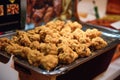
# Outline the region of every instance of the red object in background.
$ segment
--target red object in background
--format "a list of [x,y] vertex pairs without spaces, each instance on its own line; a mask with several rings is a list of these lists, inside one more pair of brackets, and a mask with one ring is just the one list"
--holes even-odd
[[4,34],[2,33],[4,32],[0,32],[0,35]]
[[120,0],[108,0],[107,9],[106,13],[109,14],[115,14],[120,15]]
[[112,61],[113,61],[119,57],[120,57],[120,44],[119,44],[116,49],[115,53],[112,59]]
[[117,21],[109,20],[110,21],[106,20],[98,19],[96,20],[89,21],[86,23],[90,23],[96,25],[104,26],[109,28],[116,29],[114,28],[110,25],[110,24],[114,22],[115,22]]

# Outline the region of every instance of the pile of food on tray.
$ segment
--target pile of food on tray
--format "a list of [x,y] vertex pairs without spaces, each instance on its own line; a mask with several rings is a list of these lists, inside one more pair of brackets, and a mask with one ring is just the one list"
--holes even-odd
[[64,22],[66,21],[55,20],[57,21],[51,21],[44,25],[37,27],[34,28],[34,29],[26,31],[17,31],[15,36],[11,36],[13,37],[10,39],[5,37],[1,38],[0,39],[0,49],[1,51],[5,51],[9,54],[14,54],[12,55],[20,56],[28,60],[29,64],[36,66],[39,66],[45,69],[46,70],[50,70],[54,69],[57,65],[64,64],[69,64],[73,62],[77,59],[81,57],[87,57],[93,54],[91,52],[100,49],[101,49],[107,46],[107,42],[101,37],[101,34],[102,32],[96,29],[88,29],[85,31],[82,30],[82,25],[77,22],[68,21]]

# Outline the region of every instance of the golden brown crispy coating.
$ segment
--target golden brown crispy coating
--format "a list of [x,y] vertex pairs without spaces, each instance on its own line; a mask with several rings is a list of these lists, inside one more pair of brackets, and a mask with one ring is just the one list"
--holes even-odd
[[13,36],[10,41],[13,43],[18,43],[19,45],[19,38],[17,36]]
[[5,50],[5,47],[9,45],[10,41],[8,38],[2,37],[4,38],[0,38],[0,50]]
[[48,53],[48,54],[57,55],[58,54],[57,50],[58,52],[58,49],[56,45],[52,43],[50,43],[49,42],[48,47],[50,50]]
[[78,28],[76,28],[73,32],[73,34],[74,38],[78,40],[79,42],[79,38],[83,38],[87,36],[86,35],[84,31]]
[[86,57],[91,55],[91,51],[90,50],[86,44],[80,44],[76,46],[75,49],[76,53],[80,56],[78,57]]
[[100,37],[97,37],[92,39],[92,44],[90,45],[96,49],[100,49],[105,47],[106,45],[107,47],[107,42],[105,41]]
[[4,37],[2,38],[0,38],[0,41],[1,43],[6,42],[8,43],[10,40],[8,38]]
[[68,45],[74,52],[76,47],[76,46],[80,44],[78,41],[79,40],[73,39],[72,39],[68,41]]
[[61,34],[55,33],[51,33],[53,34],[47,34],[45,38],[45,42],[48,43],[57,43],[59,39],[60,35]]
[[54,33],[58,33],[59,32],[55,29],[51,29],[48,27],[44,26],[40,28],[39,33],[42,37],[42,35],[40,34],[45,33],[51,35]]
[[16,36],[19,37],[24,34],[26,34],[26,32],[24,31],[18,31],[20,30],[16,31]]
[[62,44],[67,45],[69,46],[69,40],[71,39],[64,37],[60,37],[57,44],[58,47],[64,45]]
[[28,47],[24,47],[14,43],[10,43],[5,49],[7,52],[7,53],[20,56],[24,58],[26,58],[31,49]]
[[28,46],[32,43],[31,42],[27,34],[25,33],[26,34],[21,34],[19,38],[20,44],[24,46]]
[[84,31],[78,28],[76,29],[75,30],[73,33],[74,38],[78,40],[80,44],[85,44],[89,47],[91,44],[91,39],[88,37],[86,35]]
[[59,61],[60,63],[69,64],[76,60],[78,57],[77,53],[73,52],[71,53],[63,53],[58,55],[59,59]]
[[[49,28],[45,26],[41,26],[43,27],[38,28],[40,34],[44,32],[44,33],[51,34],[52,34],[52,30]],[[37,28],[36,29],[37,31]]]
[[55,44],[51,43],[41,43],[40,46],[40,51],[46,55],[48,54],[57,55],[58,54],[57,50],[57,46]]
[[80,39],[79,37],[79,43],[81,44],[85,44],[88,48],[91,44],[91,41],[89,37],[81,37]]
[[29,63],[35,66],[39,66],[41,63],[41,59],[43,58],[44,54],[39,52],[40,51],[34,50],[29,50],[31,51],[27,54],[27,58],[29,62]]
[[29,47],[32,49],[38,49],[39,51],[40,47],[40,43],[37,41],[33,41],[30,45]]
[[4,49],[8,52],[6,53],[17,55],[21,55],[22,53],[22,51],[23,47],[17,44],[13,43],[10,44]]
[[61,31],[61,30],[64,26],[65,22],[63,21],[57,20],[55,21],[51,21],[46,24],[46,28],[47,27],[51,29],[56,29],[57,31]]
[[86,37],[87,35],[90,39],[101,36],[101,31],[100,31],[97,29],[88,29],[84,32],[86,33]]
[[43,27],[44,29],[45,25],[42,25],[34,28],[34,32],[37,34],[39,34],[39,33],[42,29]]
[[30,52],[31,54],[31,49],[28,47],[23,47],[22,52],[20,55],[25,58],[27,58],[27,56]]
[[72,39],[73,38],[73,34],[70,32],[72,32],[70,27],[69,26],[65,26],[60,32],[60,35],[64,37]]
[[55,55],[48,55],[44,56],[41,60],[41,64],[44,69],[48,70],[52,70],[54,68],[58,65],[58,57]]
[[34,31],[37,35],[43,26],[37,26],[39,27],[35,27],[34,30]]
[[25,46],[29,46],[31,42],[28,37],[28,33],[24,31],[16,31],[16,35],[11,38],[11,42],[20,44],[21,45]]
[[46,35],[52,35],[53,34],[53,30],[50,29],[44,26],[42,27],[41,27],[39,31],[40,37],[40,42],[45,42],[45,39]]
[[73,22],[69,21],[64,25],[65,27],[68,26],[70,27],[72,32],[77,28],[81,29],[82,27],[82,25],[77,22]]
[[71,33],[71,28],[68,26],[63,26],[65,27],[61,29],[63,30],[60,31],[60,34],[67,33]]
[[30,34],[34,34],[32,35],[36,34],[35,30],[28,30],[27,33]]
[[40,41],[40,35],[39,34],[35,34],[31,35],[29,34],[28,36],[31,42],[34,41]]
[[77,53],[72,50],[71,48],[66,45],[62,44],[64,45],[59,46],[58,50],[59,54],[58,56],[59,60],[60,63],[69,64],[73,62],[74,60],[78,58],[78,57]]
[[43,52],[41,53],[48,54],[46,53],[50,51],[48,49],[47,51],[46,44],[47,43],[41,43],[40,46],[40,52]]

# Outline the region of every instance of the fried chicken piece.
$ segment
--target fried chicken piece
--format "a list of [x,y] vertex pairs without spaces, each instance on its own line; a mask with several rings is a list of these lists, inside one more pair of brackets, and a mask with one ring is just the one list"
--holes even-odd
[[82,25],[75,21],[75,22],[68,21],[64,26],[67,27],[65,26],[69,26],[70,27],[72,32],[76,29],[78,28],[81,29],[82,27]]
[[49,34],[49,35],[53,34],[53,30],[47,27],[43,26],[42,28],[41,26],[39,33],[41,37],[43,34],[47,34],[45,35]]
[[31,49],[28,47],[23,47],[22,52],[20,55],[22,57],[27,59],[27,56],[30,52],[31,54]]
[[32,30],[28,30],[27,33],[32,35],[36,34],[35,30],[34,29]]
[[57,43],[59,39],[60,35],[59,33],[52,33],[51,35],[49,34],[46,35],[45,40],[46,43]]
[[49,50],[48,54],[57,55],[59,53],[57,51],[58,49],[56,45],[52,43],[49,43],[47,46],[47,47]]
[[7,38],[3,37],[4,38],[0,38],[0,50],[5,50],[6,46],[8,46],[10,42],[11,41]]
[[37,34],[39,34],[39,33],[42,29],[43,28],[46,26],[44,25],[40,26],[34,28],[34,32]]
[[88,45],[88,48],[91,44],[91,39],[88,37],[86,35],[84,31],[78,28],[74,30],[76,31],[73,32],[74,39],[77,39],[78,40],[80,44],[84,44]]
[[65,26],[64,29],[63,27],[60,33],[61,34],[71,33],[72,32],[70,27],[69,26]]
[[42,29],[41,27],[40,33],[39,31],[40,37],[41,40],[39,41],[44,42],[49,42],[56,43],[58,38],[60,37],[60,35],[57,30],[48,28],[49,27],[43,27]]
[[55,21],[51,21],[46,24],[46,28],[47,27],[51,29],[56,29],[57,31],[61,31],[61,30],[64,26],[65,22],[63,21],[57,20]]
[[45,42],[46,33],[44,32],[40,34],[40,42]]
[[60,35],[67,38],[72,39],[73,38],[73,34],[70,32],[72,32],[70,27],[68,26],[64,26],[66,27],[62,28],[61,32],[60,30]]
[[25,47],[21,46],[18,44],[14,43],[10,43],[5,49],[5,50],[7,53],[20,56],[24,58],[27,58],[27,56],[31,49],[29,47]]
[[86,44],[80,44],[76,46],[75,49],[76,53],[80,56],[78,57],[86,57],[91,55],[91,51],[90,50]]
[[92,43],[91,46],[96,49],[100,49],[106,47],[107,46],[107,42],[100,37],[97,37],[92,39]]
[[47,22],[45,26],[48,28],[52,29],[56,29],[57,27],[55,23],[57,21],[49,21],[48,24]]
[[4,37],[2,38],[0,38],[0,41],[1,43],[6,42],[8,43],[10,40],[8,38]]
[[40,46],[40,51],[46,55],[50,54],[55,55],[59,54],[58,53],[57,50],[57,46],[55,44],[51,43],[41,43]]
[[55,55],[48,55],[44,56],[41,60],[41,65],[44,69],[49,70],[51,70],[55,68],[58,64],[58,57]]
[[74,51],[75,51],[75,47],[80,44],[78,41],[79,40],[73,39],[69,40],[68,41],[68,46]]
[[57,43],[57,45],[58,47],[64,45],[62,44],[67,45],[69,46],[69,40],[71,39],[64,37],[60,37]]
[[69,64],[76,60],[78,57],[77,53],[73,52],[74,53],[65,53],[59,54],[58,58],[59,56],[59,62],[65,64]]
[[28,33],[24,31],[17,31],[16,35],[17,33],[16,37],[18,37],[19,44],[20,44],[24,46],[29,46],[31,42],[28,36]]
[[65,22],[63,21],[57,20],[53,23],[55,23],[57,27],[55,27],[56,30],[61,31],[64,26]]
[[87,37],[91,38],[90,39],[101,36],[102,33],[100,33],[102,32],[97,29],[87,29],[85,32]]
[[61,36],[71,39],[73,39],[73,34],[66,29],[67,30],[63,29],[65,30],[61,30],[60,35],[61,33]]
[[24,46],[28,46],[32,43],[31,42],[27,34],[25,33],[26,34],[21,34],[19,38],[20,44]]
[[30,35],[30,33],[28,36],[31,42],[36,41],[40,41],[40,35],[38,34],[34,34]]
[[41,60],[44,56],[44,54],[39,52],[40,51],[35,50],[31,50],[28,54],[27,57],[28,61],[31,65],[38,66],[41,64]]
[[73,62],[74,60],[78,58],[78,56],[76,52],[74,52],[71,48],[66,45],[62,44],[64,45],[62,45],[58,48],[59,56],[58,54],[59,61],[60,63],[69,64]]
[[80,38],[82,38],[86,37],[86,35],[84,31],[78,28],[74,30],[73,34],[74,38],[78,40],[78,42]]
[[22,53],[22,51],[23,47],[17,44],[13,43],[10,44],[4,49],[8,52],[6,53],[17,55],[21,55]]
[[37,41],[33,41],[30,45],[29,47],[32,49],[40,49],[40,43]]
[[79,44],[78,40],[74,39],[70,39],[65,37],[60,37],[58,42],[57,45],[58,47],[64,45],[66,45],[73,49],[72,47],[74,47],[74,45],[78,45]]
[[57,38],[61,37],[60,36],[59,32],[55,29],[51,29],[48,27],[42,26],[44,27],[37,28],[39,29],[35,28],[37,29],[35,30],[39,30],[40,40],[40,42],[49,42],[56,43],[57,42]]
[[19,45],[19,38],[17,36],[13,36],[10,41],[10,42],[14,43],[18,43]]
[[24,31],[18,31],[20,30],[16,31],[16,36],[19,37],[24,34],[28,34]]
[[80,39],[79,37],[79,43],[81,44],[85,44],[88,48],[91,44],[91,41],[89,37],[81,37]]

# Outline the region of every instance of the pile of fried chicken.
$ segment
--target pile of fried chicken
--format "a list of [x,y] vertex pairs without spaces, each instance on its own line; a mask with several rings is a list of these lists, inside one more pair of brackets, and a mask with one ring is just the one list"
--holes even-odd
[[34,28],[34,29],[26,31],[17,31],[15,37],[14,35],[11,39],[5,38],[7,37],[0,38],[0,50],[4,50],[5,51],[9,54],[20,56],[28,60],[29,64],[36,66],[40,66],[44,68],[46,70],[52,70],[57,66],[61,64],[69,64],[81,57],[87,57],[91,55],[92,55],[92,50],[96,50],[101,49],[107,46],[107,42],[101,37],[101,34],[102,32],[96,29],[88,29],[85,31],[82,30],[82,25],[75,21],[74,22],[70,21],[65,22],[63,21],[57,20],[55,21],[51,21],[44,25],[37,27]]

